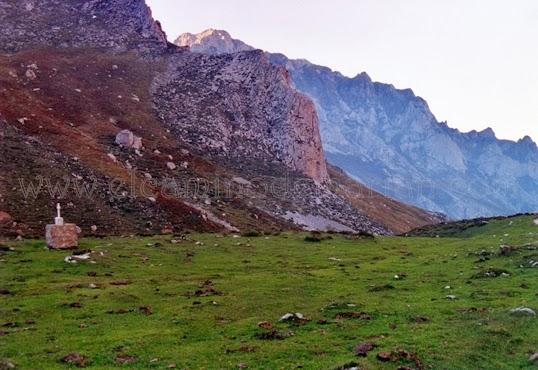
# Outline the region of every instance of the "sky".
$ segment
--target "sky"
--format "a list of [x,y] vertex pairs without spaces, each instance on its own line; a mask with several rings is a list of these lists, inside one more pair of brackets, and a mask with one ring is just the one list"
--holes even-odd
[[263,50],[283,53],[292,58],[304,58],[352,77],[365,70],[374,81],[393,84],[396,88],[411,88],[418,95],[424,98],[439,121],[448,121],[449,126],[465,131],[493,128],[499,138],[516,140],[528,134],[538,142],[538,1],[534,0],[273,0],[206,0],[202,1],[166,0],[147,0],[155,18],[160,20],[171,42],[182,32],[198,33],[208,28],[227,30],[234,37]]

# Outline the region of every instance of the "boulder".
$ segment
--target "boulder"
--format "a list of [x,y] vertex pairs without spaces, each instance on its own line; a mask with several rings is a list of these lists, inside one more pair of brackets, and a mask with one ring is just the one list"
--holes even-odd
[[511,254],[514,250],[514,248],[508,245],[501,245],[499,248],[498,254],[501,256],[507,256]]
[[46,242],[49,247],[53,249],[68,249],[73,248],[78,246],[78,234],[80,233],[80,229],[74,224],[66,224],[62,225],[46,225]]
[[533,317],[536,316],[536,312],[532,309],[527,307],[518,307],[511,310],[510,309],[510,313],[513,315],[522,316],[529,316]]
[[115,139],[115,143],[123,147],[132,149],[139,150],[142,148],[142,139],[134,134],[132,131],[128,130],[122,130],[117,134]]
[[12,216],[6,212],[0,210],[0,225],[9,223],[10,222],[13,220]]

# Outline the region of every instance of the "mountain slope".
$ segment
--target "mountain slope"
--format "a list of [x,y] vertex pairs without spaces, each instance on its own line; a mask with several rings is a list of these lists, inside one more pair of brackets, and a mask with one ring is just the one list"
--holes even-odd
[[[322,139],[327,158],[357,179],[378,191],[423,208],[444,213],[455,219],[487,215],[508,214],[538,210],[538,147],[528,136],[517,142],[496,139],[491,129],[480,132],[461,133],[436,120],[425,101],[416,95],[409,89],[399,90],[390,85],[373,82],[364,72],[351,79],[327,68],[315,65],[303,60],[291,60],[281,54],[267,54],[273,63],[284,66],[289,70],[296,88],[309,96],[314,100],[318,112]],[[203,40],[198,36],[197,51],[204,52]],[[211,53],[215,53],[215,43],[211,42]]]
[[[54,0],[16,2],[0,0],[0,19],[3,25],[0,42],[0,234],[42,236],[44,224],[52,219],[55,202],[63,203],[66,219],[80,225],[85,234],[109,234],[202,231],[272,231],[301,228],[367,232],[389,234],[395,231],[380,218],[374,218],[333,189],[326,166],[313,102],[294,89],[286,69],[269,62],[268,57],[257,51],[247,51],[234,55],[203,56],[167,43],[158,23],[154,21],[143,0],[81,1],[62,2]],[[143,147],[137,150],[115,144],[115,135],[126,128],[142,139]],[[410,221],[415,228],[426,223],[420,219]],[[436,216],[423,213],[435,223]]]

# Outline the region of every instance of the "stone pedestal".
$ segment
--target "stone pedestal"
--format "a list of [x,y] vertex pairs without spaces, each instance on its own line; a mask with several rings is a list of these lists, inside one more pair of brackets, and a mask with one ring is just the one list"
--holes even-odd
[[78,247],[78,240],[79,228],[74,224],[65,224],[61,225],[46,225],[46,241],[48,246],[53,249],[68,249]]

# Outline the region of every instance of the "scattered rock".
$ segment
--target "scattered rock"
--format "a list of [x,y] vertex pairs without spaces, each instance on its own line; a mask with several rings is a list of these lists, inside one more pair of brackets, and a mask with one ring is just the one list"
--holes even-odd
[[538,360],[538,352],[535,352],[529,355],[529,359],[527,359],[531,362],[537,362]]
[[35,80],[37,77],[37,75],[34,70],[30,69],[28,69],[25,73],[26,78],[30,80]]
[[120,308],[116,310],[110,310],[106,312],[109,314],[126,314],[132,311],[129,310],[124,308]]
[[535,219],[534,222],[535,225],[538,225],[538,219]]
[[64,363],[77,366],[78,367],[86,367],[89,363],[88,359],[84,356],[79,353],[69,353],[61,359],[61,362]]
[[368,352],[374,349],[376,345],[370,342],[363,342],[365,343],[361,343],[356,346],[355,345],[354,351],[356,355],[362,357],[366,357]]
[[341,312],[336,314],[335,318],[339,320],[342,319],[354,319],[367,320],[371,320],[371,316],[369,314],[362,312]]
[[310,320],[305,317],[302,313],[286,313],[286,314],[282,316],[279,320],[279,321],[284,322],[289,322],[299,324],[303,324],[310,321]]
[[80,262],[86,262],[90,260],[91,258],[91,253],[86,253],[84,254],[78,255],[74,255],[68,256],[64,258],[64,262],[72,264],[76,264]]
[[115,155],[111,153],[108,153],[107,155],[109,159],[113,161],[115,164],[117,161],[117,159]]
[[499,248],[498,254],[501,256],[507,256],[511,254],[511,253],[516,249],[508,245],[501,245]]
[[447,295],[445,298],[449,300],[453,300],[457,299],[457,296],[455,295]]
[[97,231],[98,227],[96,225],[92,225],[91,228],[90,227],[92,233],[95,233]]
[[167,168],[171,170],[174,170],[178,167],[172,162],[167,162],[166,167],[167,165]]
[[[397,362],[406,361],[413,362],[416,369],[421,370],[424,368],[421,361],[416,353],[409,352],[404,350],[396,350],[391,352],[379,352],[377,355],[377,359],[384,362],[392,361],[393,362]],[[404,365],[400,365],[399,369],[405,370],[410,368]]]
[[513,315],[522,316],[536,316],[536,312],[533,309],[525,307],[518,307],[511,310],[510,309],[510,313]]
[[143,145],[142,144],[142,139],[134,134],[132,131],[128,130],[122,130],[116,135],[115,142],[116,144],[121,146],[127,148],[138,150],[142,149]]
[[0,359],[0,370],[7,370],[16,369],[16,368],[15,364],[8,360],[4,359]]
[[255,334],[258,339],[267,340],[282,340],[289,337],[295,335],[290,331],[286,331],[273,330],[269,331],[265,331],[260,333]]
[[411,323],[412,322],[419,323],[426,323],[430,321],[431,320],[427,317],[423,316],[414,316],[410,318]]
[[389,284],[385,284],[383,285],[378,285],[373,287],[368,290],[371,292],[377,292],[391,290],[395,289],[395,287],[393,285]]
[[258,323],[258,327],[264,329],[269,330],[273,328],[273,326],[271,322],[267,321],[263,321]]
[[111,281],[110,284],[115,286],[130,285],[131,283],[132,282],[128,279],[116,279],[118,280]]
[[200,297],[216,295],[221,295],[222,293],[215,289],[212,282],[213,281],[207,280],[201,284],[199,289],[194,292],[194,296]]
[[389,352],[379,352],[376,357],[377,357],[378,360],[385,362],[387,362],[391,360],[391,353]]
[[153,312],[151,307],[146,305],[147,306],[143,306],[139,307],[139,311],[143,314],[147,316],[153,315],[152,314]]
[[115,362],[119,364],[128,364],[134,362],[138,360],[138,357],[130,355],[122,354],[121,355],[117,355],[114,359]]
[[238,369],[247,369],[248,367],[248,365],[244,363],[239,363],[237,366]]
[[488,269],[481,271],[474,275],[473,276],[472,278],[476,279],[481,278],[494,278],[502,276],[504,277],[509,276],[512,274],[508,271],[503,269],[495,268],[488,268]]

